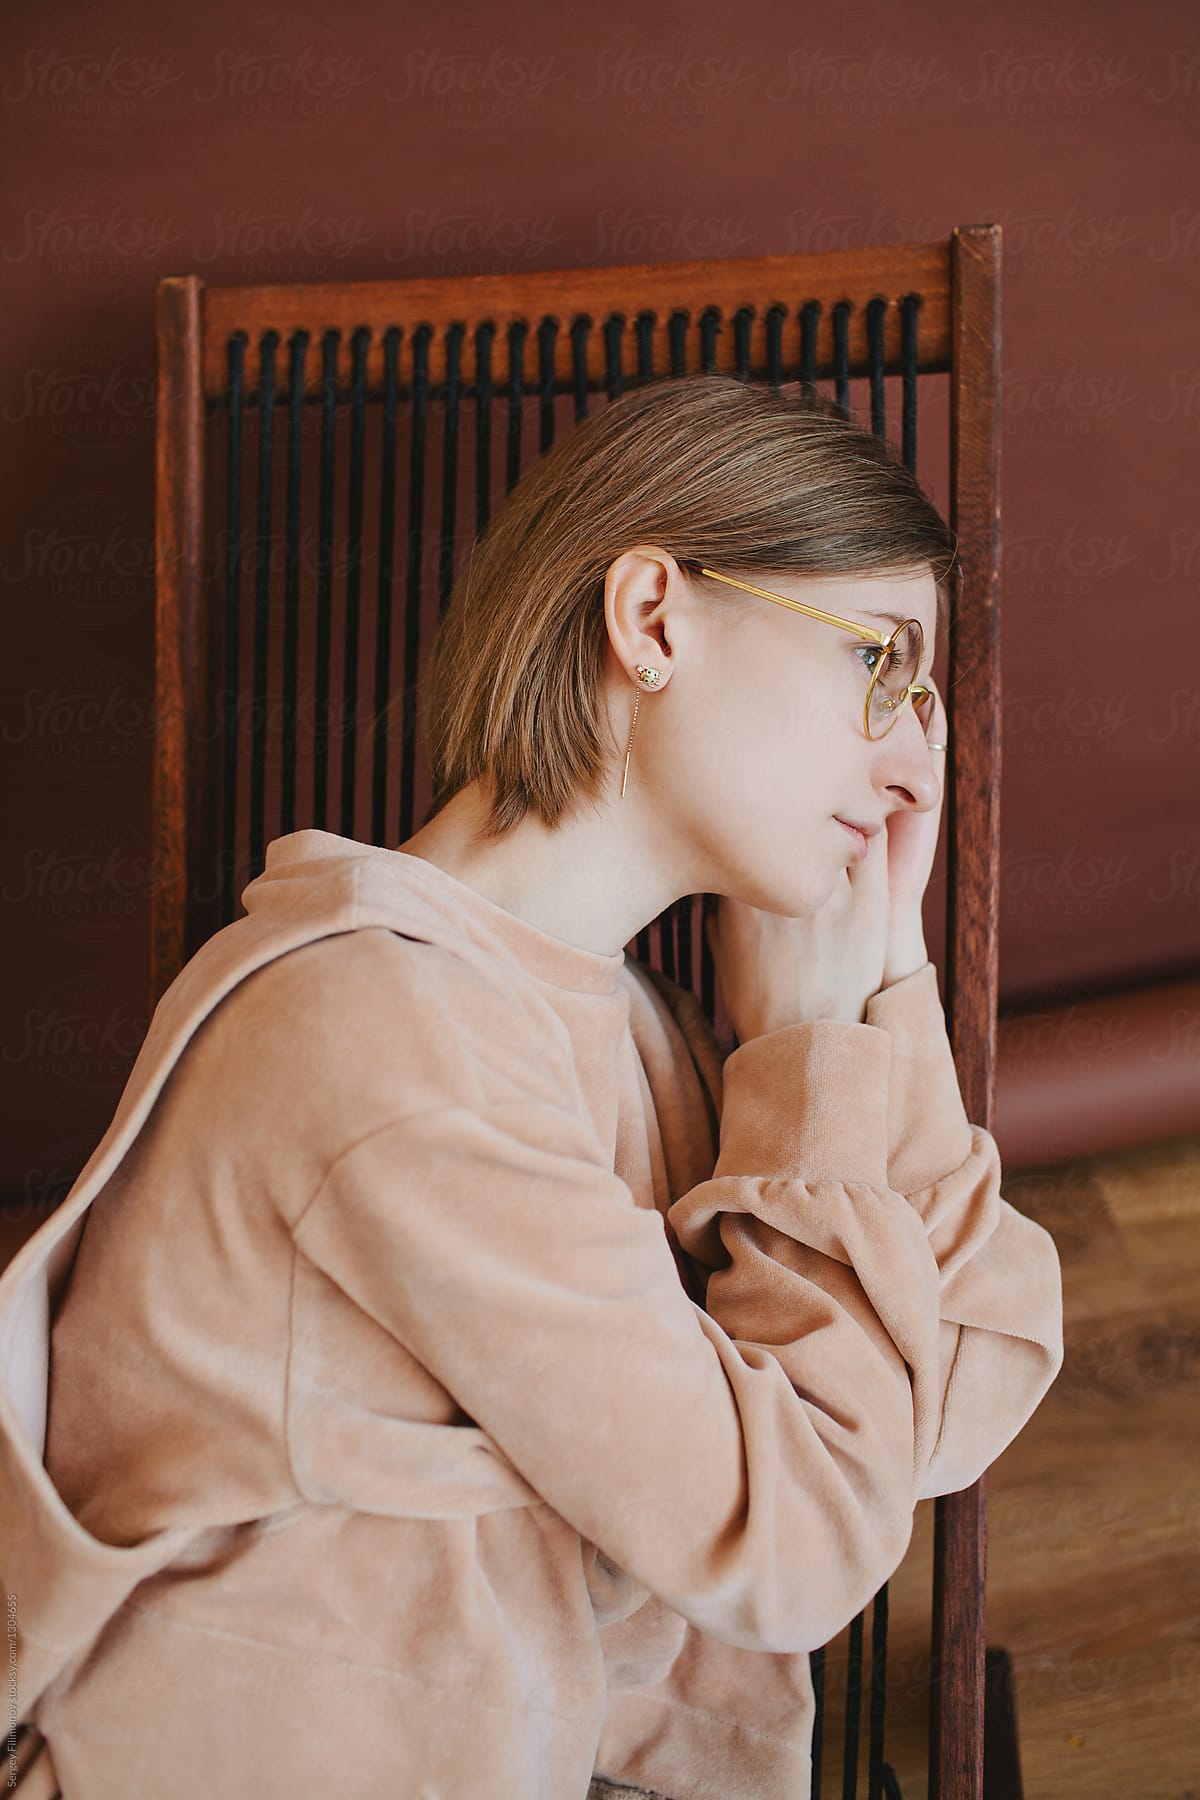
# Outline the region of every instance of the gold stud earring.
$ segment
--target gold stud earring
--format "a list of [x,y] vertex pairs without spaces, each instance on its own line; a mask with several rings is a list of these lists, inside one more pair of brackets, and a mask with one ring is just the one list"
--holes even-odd
[[[635,704],[625,759],[620,792],[620,798],[625,795],[629,764],[640,699],[640,694],[635,694]],[[639,680],[648,687],[655,688],[661,679],[662,671],[646,665],[638,664],[635,668]]]

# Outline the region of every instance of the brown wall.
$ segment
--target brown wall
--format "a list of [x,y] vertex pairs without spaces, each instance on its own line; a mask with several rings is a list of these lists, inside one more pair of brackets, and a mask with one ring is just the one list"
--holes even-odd
[[0,241],[6,300],[0,391],[5,430],[3,547],[5,820],[2,873],[4,1124],[0,1187],[20,1211],[81,1165],[106,1125],[145,1026],[153,558],[153,282],[159,274],[197,271],[215,283],[396,276],[774,253],[942,237],[956,224],[995,221],[1004,226],[1004,901],[1001,983],[1007,1002],[1052,1001],[1195,969],[1200,959],[1200,679],[1194,645],[1200,553],[1195,497],[1200,378],[1196,341],[1200,224],[1196,187],[1200,55],[1190,7],[1058,2],[1019,22],[941,1],[799,8],[747,0],[738,13],[715,5],[405,9],[359,0],[326,7],[17,4],[3,19],[5,160]]

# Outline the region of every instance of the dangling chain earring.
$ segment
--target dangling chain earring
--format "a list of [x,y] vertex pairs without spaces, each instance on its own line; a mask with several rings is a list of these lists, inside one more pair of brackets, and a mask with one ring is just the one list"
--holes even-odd
[[[626,753],[620,793],[620,797],[624,797],[634,733],[636,726],[640,694],[635,694],[635,704]],[[638,678],[646,687],[655,688],[661,679],[661,670],[644,665],[635,665]]]

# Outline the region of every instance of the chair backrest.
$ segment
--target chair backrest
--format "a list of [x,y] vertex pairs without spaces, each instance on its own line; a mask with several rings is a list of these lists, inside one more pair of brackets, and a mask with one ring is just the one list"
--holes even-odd
[[[836,401],[895,437],[914,470],[920,416],[925,485],[944,483],[960,547],[964,599],[951,621],[943,686],[950,726],[947,778],[945,1003],[964,1102],[973,1121],[991,1126],[995,1045],[999,787],[998,570],[999,228],[959,227],[945,241],[820,254],[435,279],[268,287],[210,287],[191,275],[158,282],[156,749],[154,767],[150,1006],[204,939],[233,916],[273,837],[307,825],[393,846],[417,829],[430,783],[414,728],[417,669],[450,595],[455,568],[501,491],[570,424],[629,385],[692,371],[729,371],[750,382],[831,384]],[[980,1795],[983,1753],[985,1476],[971,1489],[935,1500],[929,1795]],[[637,936],[636,953],[694,991],[715,1025],[713,972],[695,895],[674,905]],[[887,1585],[873,1601],[869,1794],[882,1794]],[[856,1756],[863,1613],[850,1628],[847,1759]],[[814,1651],[814,1787],[819,1787],[824,1651]]]

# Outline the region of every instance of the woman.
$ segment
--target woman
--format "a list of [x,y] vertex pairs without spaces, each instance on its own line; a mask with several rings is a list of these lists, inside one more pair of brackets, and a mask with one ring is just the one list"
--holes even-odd
[[[1060,1266],[1049,1235],[1002,1200],[994,1142],[964,1116],[920,919],[941,805],[945,720],[926,673],[955,558],[952,534],[891,450],[827,405],[708,375],[640,388],[583,424],[534,465],[496,516],[451,601],[422,698],[436,801],[421,831],[393,849],[306,829],[274,841],[240,918],[203,946],[162,999],[110,1130],[70,1195],[0,1280],[0,1332],[15,1346],[1,1404],[6,1585],[17,1595],[23,1694],[67,1797],[338,1794],[418,1800],[582,1800],[633,1787],[679,1800],[783,1800],[807,1789],[812,1714],[807,1658],[859,1611],[904,1557],[917,1499],[969,1486],[1023,1427],[1062,1363]],[[623,951],[671,900],[699,891],[722,897],[705,925],[737,1046],[724,1060],[693,996]]]

